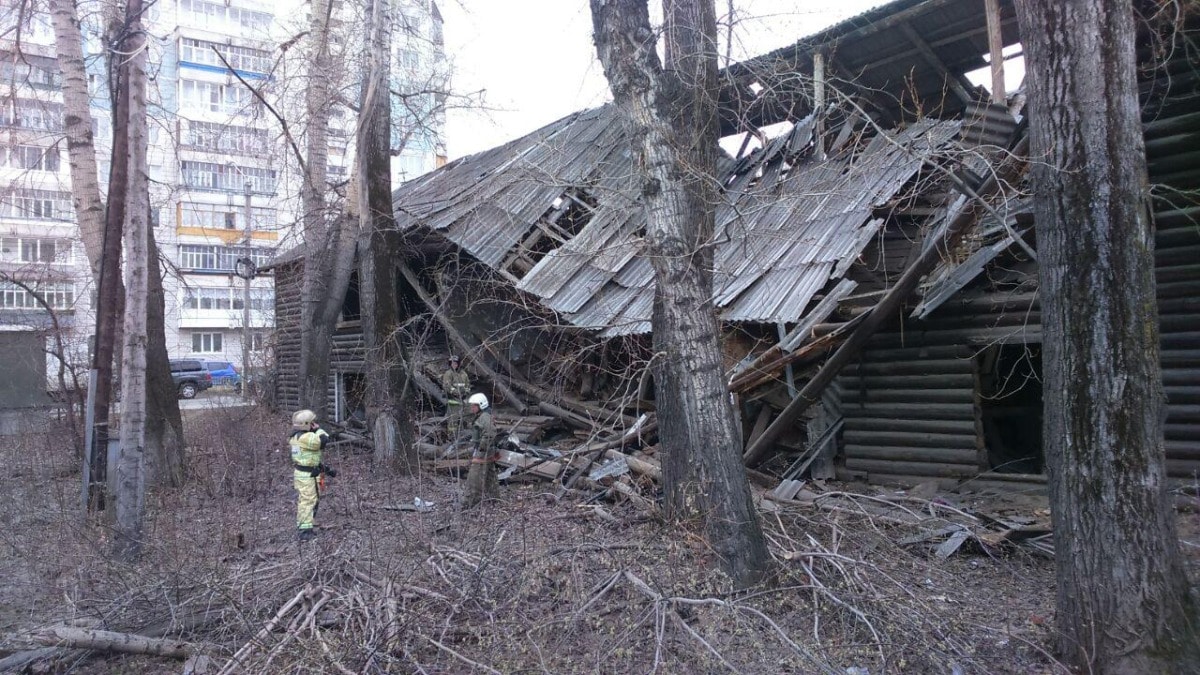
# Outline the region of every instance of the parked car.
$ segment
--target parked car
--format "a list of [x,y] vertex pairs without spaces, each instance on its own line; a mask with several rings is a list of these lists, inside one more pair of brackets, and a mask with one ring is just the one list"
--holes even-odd
[[212,374],[206,369],[203,361],[187,359],[170,360],[172,378],[180,398],[189,399],[193,398],[199,393],[210,388],[213,384]]
[[212,376],[212,381],[214,386],[228,386],[232,387],[236,390],[240,390],[241,382],[241,376],[237,369],[231,362],[225,361],[207,361],[203,361],[204,367]]

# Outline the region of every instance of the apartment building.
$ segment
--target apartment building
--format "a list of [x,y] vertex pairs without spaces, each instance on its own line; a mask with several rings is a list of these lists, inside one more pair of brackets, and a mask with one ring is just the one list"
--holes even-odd
[[[307,4],[291,0],[269,3],[246,0],[161,0],[151,6],[145,20],[150,34],[149,167],[156,239],[166,262],[166,340],[171,357],[208,358],[261,367],[269,363],[273,324],[273,280],[257,270],[279,250],[299,243],[299,164],[286,138],[303,128],[303,121],[286,117],[303,108],[304,64],[294,62],[300,49],[285,50],[306,27]],[[18,0],[0,0],[0,24],[23,22],[20,33],[0,37],[0,348],[42,366],[22,367],[25,380],[55,380],[58,342],[71,365],[86,368],[94,322],[94,290],[71,207],[69,167],[62,132],[61,79],[54,62],[53,33],[43,7]],[[395,0],[392,87],[397,91],[436,92],[445,80],[440,15],[432,0]],[[443,161],[441,100],[434,92],[395,98],[393,180],[406,180],[432,169]],[[110,171],[111,119],[99,39],[86,40],[100,180],[105,185]],[[348,105],[331,105],[328,176],[331,193],[344,188],[352,165],[354,114]],[[336,41],[351,52],[357,39],[354,3],[338,3]],[[19,392],[9,402],[0,383],[0,407],[15,405]],[[348,104],[356,99],[352,85],[341,93]],[[278,116],[283,115],[290,128],[286,135]]]

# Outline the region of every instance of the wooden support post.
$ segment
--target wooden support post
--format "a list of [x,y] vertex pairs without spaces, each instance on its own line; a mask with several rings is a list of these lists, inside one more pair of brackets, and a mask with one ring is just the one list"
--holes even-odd
[[814,130],[815,156],[818,161],[825,160],[824,127],[824,121],[826,102],[826,92],[825,55],[820,49],[813,52],[814,120]]
[[997,104],[1004,104],[1006,100],[1004,73],[1003,41],[999,8],[999,0],[985,0],[985,9],[992,81],[991,102]]
[[[753,466],[763,460],[774,443],[819,397],[824,388],[831,382],[841,369],[852,361],[886,320],[897,316],[902,304],[916,288],[920,280],[936,267],[948,251],[954,248],[970,224],[976,221],[982,211],[974,206],[974,198],[963,195],[960,207],[940,234],[941,240],[925,247],[921,256],[907,268],[896,283],[825,363],[792,401],[757,439],[747,447],[743,459],[747,465]],[[982,185],[972,193],[976,197],[985,198],[996,193],[1004,181],[1011,179],[1014,167],[1010,166],[991,173]],[[1012,153],[1017,157],[1023,157],[1028,150],[1028,137],[1024,137]]]
[[[433,316],[443,328],[451,341],[462,354],[462,358],[467,359],[472,347],[456,328],[423,286],[413,270],[402,259],[395,262],[398,271],[402,274],[421,300],[429,309]],[[509,387],[501,376],[480,360],[473,360],[472,365],[494,384],[497,390],[499,390],[505,401],[519,409],[524,409],[524,404],[518,395]]]

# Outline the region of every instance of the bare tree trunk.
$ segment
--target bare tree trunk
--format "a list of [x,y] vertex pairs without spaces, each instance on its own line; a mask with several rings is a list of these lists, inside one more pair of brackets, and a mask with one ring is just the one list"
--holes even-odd
[[647,246],[655,273],[656,293],[652,320],[657,401],[663,450],[667,517],[703,522],[711,545],[736,584],[745,587],[761,579],[770,563],[741,459],[740,437],[722,377],[717,318],[712,301],[712,241],[716,200],[715,162],[718,137],[715,100],[717,80],[715,11],[711,0],[664,0],[665,65],[659,62],[645,0],[591,0],[595,44],[617,106],[626,118],[641,182],[641,201],[647,216]]
[[1027,58],[1033,156],[1045,159],[1033,166],[1044,350],[1045,443],[1056,546],[1058,648],[1079,669],[1099,673],[1182,673],[1188,658],[1179,642],[1197,640],[1195,616],[1181,565],[1173,513],[1166,492],[1161,384],[1152,232],[1147,210],[1148,189],[1135,66],[1135,18],[1131,0],[1077,0],[1071,3],[1016,0]]
[[115,556],[124,560],[134,560],[140,555],[143,517],[145,505],[146,381],[149,224],[149,193],[147,153],[146,71],[147,45],[141,22],[143,0],[129,0],[126,9],[126,35],[119,100],[122,104],[117,112],[127,130],[129,166],[129,180],[125,200],[126,204],[125,247],[126,253],[124,335],[121,384],[122,408],[120,427],[120,448],[116,464],[115,496],[116,534],[113,544]]
[[82,31],[73,0],[50,0],[50,7],[55,36],[57,60],[63,79],[64,122],[71,173],[72,199],[77,222],[94,279],[99,275],[99,264],[103,251],[104,223],[104,210],[101,198],[93,137],[88,86],[82,50]]
[[390,179],[391,113],[389,82],[391,21],[390,0],[371,0],[367,20],[368,62],[363,82],[357,139],[357,170],[359,177],[360,250],[359,279],[360,312],[367,356],[367,420],[373,430],[374,462],[378,467],[393,467],[410,474],[418,471],[420,458],[416,448],[412,421],[403,400],[405,373],[408,361],[398,334],[396,250]]
[[331,231],[330,215],[326,201],[328,148],[327,129],[332,101],[330,86],[331,61],[329,49],[330,0],[313,0],[310,34],[311,48],[306,95],[307,128],[306,163],[301,193],[302,217],[306,253],[302,284],[301,351],[299,379],[300,406],[314,411],[320,419],[325,419],[332,333],[335,324],[325,320],[329,293],[329,268],[332,246],[336,240]]
[[165,296],[162,279],[159,252],[153,230],[147,227],[148,260],[147,369],[146,449],[150,462],[149,479],[156,483],[179,488],[184,479],[185,445],[182,419],[175,385],[170,372],[169,356],[165,338]]
[[[114,135],[114,154],[109,188],[112,207],[107,216],[99,182],[94,147],[89,92],[82,53],[82,31],[74,3],[69,0],[52,0],[51,7],[59,62],[63,72],[63,93],[73,202],[86,252],[99,295],[94,363],[98,371],[96,394],[92,404],[99,433],[95,433],[92,477],[102,485],[106,478],[105,453],[112,386],[112,372],[117,334],[116,317],[120,316],[124,291],[120,276],[121,232],[124,217],[127,155],[124,141]],[[161,475],[173,486],[182,481],[183,449],[182,422],[170,372],[165,342],[165,309],[156,249],[151,241],[151,309],[148,322],[150,342],[148,382],[151,392],[148,415],[147,445],[156,466],[164,467]],[[109,67],[117,82],[116,67]]]

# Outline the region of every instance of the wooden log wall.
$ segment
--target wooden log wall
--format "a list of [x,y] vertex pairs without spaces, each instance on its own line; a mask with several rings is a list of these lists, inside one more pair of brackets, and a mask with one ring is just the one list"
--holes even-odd
[[303,267],[301,262],[295,261],[278,266],[274,269],[276,334],[274,360],[275,404],[282,410],[296,410],[299,406],[299,388],[298,375],[300,359],[300,343],[301,296]]
[[[863,475],[873,482],[913,483],[929,480],[951,483],[977,476],[988,467],[981,422],[975,354],[987,344],[1041,343],[1040,308],[1035,291],[1036,270],[1027,266],[1025,287],[988,291],[981,288],[990,276],[987,270],[974,284],[939,308],[925,321],[904,321],[902,327],[875,336],[859,363],[844,369],[838,380],[843,396],[845,473]],[[1190,483],[1200,474],[1200,197],[1200,78],[1200,74],[1181,49],[1178,58],[1142,84],[1147,161],[1154,192],[1155,256],[1163,386],[1167,397],[1165,436],[1168,477]],[[1044,483],[1044,476],[989,475],[985,478],[1013,485]],[[1000,263],[1011,271],[1012,260]]]
[[838,379],[845,422],[843,437],[846,470],[865,473],[872,482],[919,482],[932,478],[967,478],[977,475],[986,463],[975,396],[973,350],[962,344],[925,344],[909,334],[889,333],[877,336],[858,362],[844,369]]
[[1147,163],[1154,198],[1155,226],[1155,259],[1163,383],[1168,405],[1165,432],[1169,477],[1194,479],[1200,472],[1200,72],[1193,61],[1178,55],[1157,72],[1157,77],[1142,82]]

